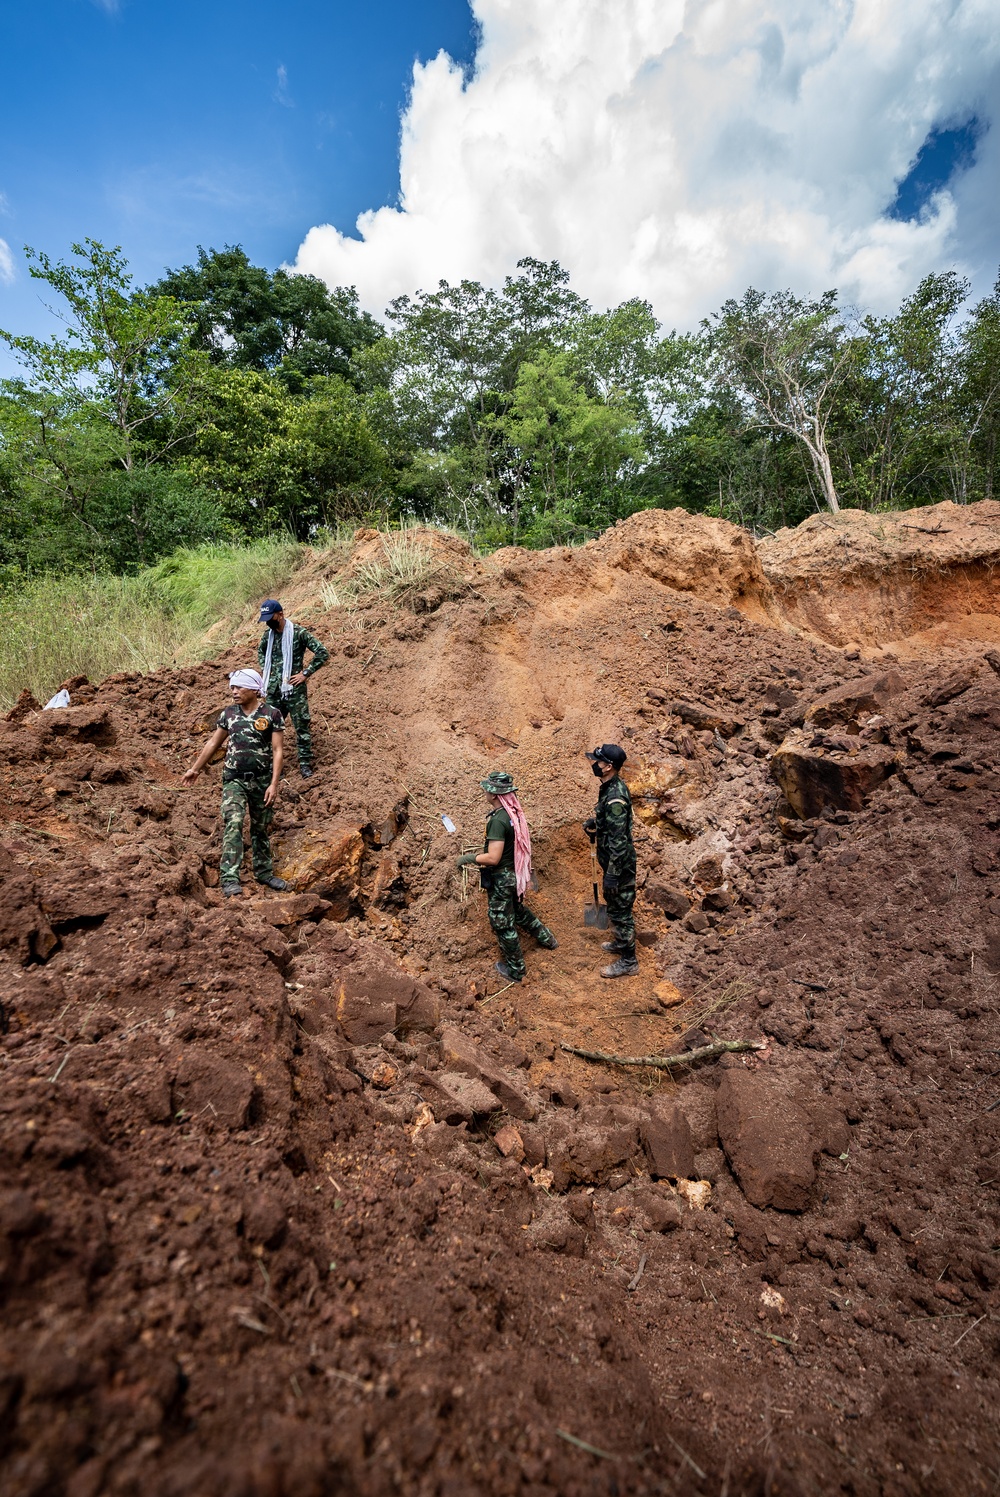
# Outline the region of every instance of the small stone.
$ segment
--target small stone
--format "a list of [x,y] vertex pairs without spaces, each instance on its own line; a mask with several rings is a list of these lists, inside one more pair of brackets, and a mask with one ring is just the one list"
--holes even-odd
[[691,907],[691,900],[684,892],[674,886],[656,881],[650,881],[645,890],[645,897],[662,911],[670,919],[682,918]]
[[760,1303],[765,1311],[775,1311],[779,1315],[784,1315],[787,1310],[786,1301],[779,1291],[769,1284],[765,1284],[760,1295]]
[[692,1209],[703,1210],[707,1207],[711,1199],[712,1187],[710,1182],[706,1180],[678,1180],[676,1188],[679,1195],[685,1200]]
[[684,927],[689,931],[695,934],[705,934],[710,928],[710,922],[706,914],[700,910],[690,910],[683,920]]
[[499,1129],[493,1136],[494,1143],[504,1158],[510,1158],[519,1164],[525,1157],[525,1151],[523,1141],[519,1132],[512,1124],[507,1124]]

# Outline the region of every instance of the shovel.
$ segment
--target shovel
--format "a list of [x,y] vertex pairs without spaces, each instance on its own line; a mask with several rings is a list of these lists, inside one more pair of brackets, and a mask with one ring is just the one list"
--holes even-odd
[[602,930],[608,929],[610,924],[607,908],[600,903],[598,892],[598,868],[595,839],[591,837],[591,851],[593,882],[593,903],[584,906],[584,923],[586,927],[592,927]]

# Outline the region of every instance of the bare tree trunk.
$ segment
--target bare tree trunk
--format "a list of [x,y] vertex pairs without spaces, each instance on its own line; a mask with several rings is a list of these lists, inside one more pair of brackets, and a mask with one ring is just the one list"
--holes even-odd
[[815,471],[823,492],[824,497],[831,512],[837,513],[841,510],[834,482],[829,454],[824,443],[821,439],[815,446],[809,444]]

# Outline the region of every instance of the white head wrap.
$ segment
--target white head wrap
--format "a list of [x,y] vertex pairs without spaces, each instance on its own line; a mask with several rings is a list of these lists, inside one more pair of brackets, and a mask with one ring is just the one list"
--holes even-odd
[[265,684],[263,678],[259,672],[253,669],[248,668],[234,671],[229,675],[229,684],[234,687],[254,690],[262,697],[265,692]]

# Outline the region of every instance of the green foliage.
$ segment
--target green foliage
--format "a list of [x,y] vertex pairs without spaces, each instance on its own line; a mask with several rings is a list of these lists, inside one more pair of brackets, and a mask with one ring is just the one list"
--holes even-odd
[[993,499],[1000,490],[1000,277],[990,297],[978,303],[961,334],[962,404],[963,428],[968,440],[969,480],[971,492]]
[[179,636],[175,625],[142,578],[47,574],[32,578],[10,579],[0,597],[0,710],[8,710],[22,690],[28,688],[42,703],[54,693],[61,681],[82,673],[97,681],[117,671],[145,671],[155,669],[171,658]]
[[182,462],[193,479],[216,495],[228,520],[246,535],[260,535],[282,528],[303,541],[319,526],[331,526],[346,517],[376,514],[390,507],[384,490],[388,469],[384,448],[371,429],[361,398],[347,383],[335,376],[311,380],[307,398],[291,396],[279,382],[254,370],[207,367],[202,371],[198,392],[204,421]]
[[81,673],[96,681],[118,671],[151,671],[173,660],[195,658],[212,648],[201,639],[203,632],[225,616],[234,621],[256,611],[260,599],[280,589],[292,574],[302,549],[288,539],[274,538],[248,546],[218,545],[182,549],[155,567],[130,576],[47,573],[29,578],[8,567],[0,596],[0,711],[8,709],[25,687],[44,703],[64,680]]
[[825,504],[881,508],[953,498],[961,502],[996,493],[1000,451],[1000,288],[969,311],[966,283],[954,273],[927,276],[893,317],[849,314],[832,290],[811,301],[786,291],[746,291],[691,333],[665,332],[641,298],[599,312],[576,293],[559,264],[525,258],[498,289],[467,280],[397,299],[386,312],[390,334],[359,308],[355,290],[253,265],[239,246],[207,251],[151,288],[135,288],[120,251],[86,239],[66,264],[29,250],[33,274],[63,299],[66,331],[48,341],[3,334],[25,365],[24,377],[0,386],[0,568],[138,571],[180,548],[286,534],[302,543],[360,521],[396,525],[409,520],[457,526],[478,546],[576,542],[640,508],[680,505],[762,530],[796,522]]
[[25,367],[35,399],[35,442],[40,458],[47,458],[46,414],[75,419],[79,425],[101,434],[107,443],[107,455],[127,471],[160,455],[174,440],[176,423],[183,418],[188,339],[183,311],[175,299],[148,291],[134,291],[121,248],[108,249],[97,241],[88,239],[71,247],[77,263],[53,261],[43,253],[26,248],[31,275],[51,287],[66,302],[65,333],[46,340],[0,332]]
[[251,601],[256,605],[263,597],[276,595],[292,575],[304,549],[288,536],[276,536],[245,544],[219,544],[180,548],[146,572],[143,579],[161,605],[188,630],[201,630],[209,627],[221,617],[240,613]]
[[227,246],[221,251],[199,249],[197,265],[169,271],[151,291],[183,304],[190,318],[192,347],[204,351],[215,365],[275,374],[289,390],[300,394],[313,377],[331,375],[353,379],[352,355],[380,339],[383,329],[369,314],[360,312],[355,288],[329,289],[315,277],[278,270],[273,273],[251,264],[241,246]]
[[[509,462],[514,501],[512,536],[527,545],[574,539],[583,531],[602,528],[615,516],[617,492],[630,467],[638,467],[646,456],[636,409],[623,400],[604,400],[588,395],[568,353],[543,351],[534,362],[522,363],[507,409],[488,423],[501,438]],[[522,533],[518,521],[526,500],[530,518]]]

